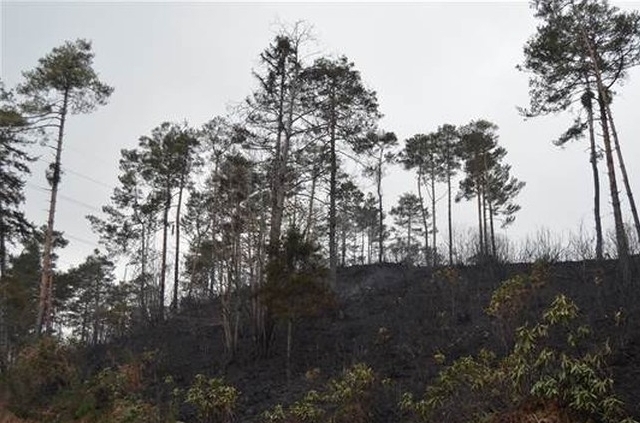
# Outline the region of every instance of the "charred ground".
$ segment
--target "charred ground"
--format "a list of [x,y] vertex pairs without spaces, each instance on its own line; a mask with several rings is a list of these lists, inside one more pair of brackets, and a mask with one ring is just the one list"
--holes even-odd
[[[519,274],[529,274],[533,269],[531,264],[507,264],[448,268],[436,270],[393,264],[381,264],[340,269],[338,283],[338,307],[320,317],[300,320],[294,324],[290,378],[286,373],[286,326],[282,323],[276,325],[270,352],[265,356],[254,353],[252,336],[247,330],[241,333],[238,353],[230,361],[225,353],[216,301],[187,305],[180,313],[161,325],[134,334],[111,344],[87,351],[87,372],[92,373],[99,369],[144,352],[154,352],[153,377],[156,386],[148,386],[149,395],[160,401],[165,395],[161,380],[170,375],[177,386],[187,386],[197,373],[223,378],[241,392],[235,416],[239,422],[257,421],[259,415],[277,404],[287,405],[355,363],[367,363],[380,378],[391,380],[395,394],[379,395],[371,412],[372,422],[399,421],[397,402],[401,392],[411,392],[419,396],[443,367],[434,356],[441,353],[448,363],[462,356],[477,354],[483,347],[501,354],[506,352],[512,339],[486,311],[492,294],[502,281]],[[533,290],[517,319],[507,324],[509,331],[523,323],[537,321],[544,309],[558,292],[565,294],[578,305],[583,322],[593,327],[593,343],[608,341],[613,350],[609,362],[616,392],[636,419],[640,418],[640,327],[640,309],[632,288],[618,286],[615,262],[565,262],[545,265],[544,281]],[[195,421],[193,410],[182,406],[179,417],[185,421]]]

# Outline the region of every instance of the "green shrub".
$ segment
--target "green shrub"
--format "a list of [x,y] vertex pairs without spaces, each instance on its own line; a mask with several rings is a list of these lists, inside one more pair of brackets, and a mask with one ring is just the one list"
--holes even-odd
[[140,399],[123,398],[121,399],[116,399],[108,413],[103,414],[100,420],[97,421],[100,423],[156,423],[164,421],[161,417],[156,407]]
[[193,383],[187,391],[185,402],[191,404],[196,408],[200,421],[207,423],[215,423],[219,422],[224,423],[232,421],[234,416],[234,411],[239,394],[235,388],[224,383],[223,379],[217,378],[208,379],[199,373],[195,378]]
[[[585,343],[591,332],[588,327],[578,325],[576,321],[579,311],[576,305],[563,295],[558,295],[543,314],[541,320],[533,326],[526,325],[518,328],[515,334],[515,343],[510,353],[500,360],[491,352],[483,350],[477,357],[462,357],[442,370],[434,383],[427,388],[423,398],[415,400],[411,394],[403,394],[399,407],[414,420],[425,422],[464,422],[533,421],[551,413],[555,416],[553,421],[566,422],[574,421],[627,422],[633,421],[625,416],[622,403],[613,393],[613,382],[606,369],[605,360],[610,351],[607,343],[595,348],[589,348]],[[523,286],[516,278],[491,300],[501,298],[500,304],[508,304],[514,296],[502,294],[517,291]],[[560,339],[563,345],[555,347]]]
[[9,393],[9,408],[19,416],[35,418],[43,418],[41,411],[48,406],[54,397],[77,382],[78,373],[71,349],[53,337],[43,337],[36,342],[27,346],[20,351],[14,364],[9,369],[7,373],[7,385]]
[[359,363],[344,371],[341,377],[329,381],[323,391],[309,390],[302,399],[294,403],[286,409],[281,405],[277,405],[273,410],[264,412],[261,421],[270,423],[363,423],[371,420],[370,411],[372,403],[372,392],[375,387],[376,377],[371,368],[364,364]]

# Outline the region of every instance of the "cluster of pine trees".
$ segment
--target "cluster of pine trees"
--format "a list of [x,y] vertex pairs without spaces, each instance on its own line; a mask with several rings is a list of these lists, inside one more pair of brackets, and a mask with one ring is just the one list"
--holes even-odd
[[[86,113],[107,102],[114,89],[101,81],[92,67],[93,55],[90,41],[68,42],[45,56],[14,90],[2,88],[0,115],[0,173],[3,181],[0,194],[1,343],[5,362],[31,336],[66,329],[82,342],[97,344],[125,332],[135,322],[159,322],[178,310],[181,301],[220,298],[226,346],[234,353],[242,310],[249,309],[255,338],[268,347],[273,310],[265,299],[270,279],[285,277],[273,269],[295,242],[296,250],[308,252],[287,263],[287,280],[316,279],[335,289],[337,267],[393,260],[428,265],[460,262],[453,245],[452,203],[469,199],[477,204],[477,262],[496,255],[495,226],[512,223],[520,206],[514,200],[523,187],[505,160],[506,150],[498,144],[497,124],[481,119],[457,126],[443,123],[435,132],[414,135],[401,144],[394,133],[379,128],[381,116],[376,92],[366,86],[354,63],[344,56],[308,58],[307,49],[311,34],[302,23],[277,34],[260,56],[255,89],[228,117],[215,117],[198,128],[183,122],[163,122],[139,139],[135,148],[121,150],[118,183],[101,215],[88,217],[107,253],[95,251],[85,262],[65,272],[55,271],[55,250],[68,242],[54,229],[56,202],[60,179],[65,124],[69,114]],[[617,159],[639,237],[640,227],[611,111],[613,88],[640,59],[639,13],[624,13],[602,1],[539,0],[531,3],[542,23],[525,48],[524,70],[531,73],[531,108],[522,112],[528,116],[564,111],[579,101],[585,112],[558,142],[563,143],[589,132],[594,180],[598,259],[602,257],[597,158],[604,153],[616,227],[617,250],[625,275],[629,274],[629,253],[618,192],[615,165]],[[52,191],[47,225],[38,229],[22,215],[23,188],[31,159],[26,146],[42,138],[50,141],[56,154],[46,176]],[[382,181],[390,166],[398,164],[415,171],[417,188],[403,194],[389,212],[395,226],[387,225],[383,202]],[[445,241],[438,240],[436,201],[446,194],[448,217]],[[126,260],[129,270],[126,281],[114,283],[115,258]],[[374,182],[375,192],[366,192],[354,183],[353,168]],[[595,121],[602,127],[602,148],[596,146]],[[19,253],[10,255],[11,243]]]

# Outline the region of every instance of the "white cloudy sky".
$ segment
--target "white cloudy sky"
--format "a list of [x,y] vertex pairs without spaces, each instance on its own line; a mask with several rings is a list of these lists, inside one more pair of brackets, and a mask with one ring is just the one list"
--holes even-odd
[[[320,50],[327,54],[344,54],[356,64],[368,86],[376,90],[384,117],[380,126],[397,134],[402,141],[416,133],[433,131],[442,123],[463,124],[482,117],[499,125],[500,142],[510,151],[506,160],[513,165],[513,173],[528,184],[518,199],[523,208],[508,234],[519,239],[543,227],[558,233],[577,230],[581,222],[591,228],[591,175],[584,141],[559,149],[550,143],[572,121],[569,115],[523,121],[515,107],[528,105],[528,77],[514,68],[522,59],[523,44],[534,33],[536,24],[526,2],[492,3],[259,3],[177,3],[115,2],[89,3],[1,2],[1,77],[10,88],[20,82],[21,72],[35,67],[37,60],[65,41],[84,37],[94,41],[95,66],[103,80],[116,88],[109,104],[92,114],[69,118],[62,165],[65,169],[55,227],[65,232],[72,243],[61,255],[62,267],[79,262],[97,243],[84,217],[106,203],[116,180],[120,148],[133,148],[140,137],[162,122],[186,119],[196,127],[216,115],[225,115],[228,106],[245,98],[255,85],[250,71],[258,65],[258,55],[269,43],[280,22],[308,21],[314,28]],[[615,100],[613,111],[628,165],[632,187],[640,191],[640,69],[635,69]],[[48,194],[37,187],[45,187],[44,160],[36,163],[27,190],[27,213],[33,221],[45,222]],[[413,176],[397,169],[388,176],[383,187],[389,207],[402,192],[414,190]],[[473,204],[456,206],[458,228],[475,225]],[[602,174],[603,213],[607,227],[612,225],[606,181]],[[623,9],[640,9],[640,2],[619,3]],[[47,149],[38,150],[46,158]]]

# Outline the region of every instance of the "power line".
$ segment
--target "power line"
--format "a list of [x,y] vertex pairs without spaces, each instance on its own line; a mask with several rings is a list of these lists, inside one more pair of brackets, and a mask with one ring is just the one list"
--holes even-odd
[[114,189],[112,186],[105,183],[101,181],[75,171],[67,167],[63,167],[63,171],[72,174],[81,178],[89,181],[102,186],[108,188],[112,190]]
[[[84,207],[101,213],[103,211],[94,206],[65,195],[58,192],[58,198],[71,203],[82,206]],[[27,182],[27,185],[31,187],[39,190],[43,192],[50,192],[50,189],[34,184],[30,182]]]
[[[105,182],[72,169],[70,167],[61,165],[60,167],[62,171],[81,178],[94,183],[98,185],[102,186],[111,190],[114,190],[114,186]],[[45,163],[50,163],[50,161],[42,157],[37,157],[36,160]]]
[[99,248],[99,244],[96,243],[70,234],[64,232],[63,237],[64,237],[68,238],[87,245],[91,246],[95,248]]
[[101,213],[103,211],[93,206],[78,200],[76,200],[72,198],[59,193],[58,196],[59,198],[67,201],[74,204],[79,205],[91,210],[96,211]]

